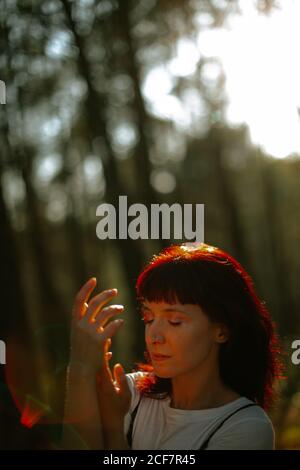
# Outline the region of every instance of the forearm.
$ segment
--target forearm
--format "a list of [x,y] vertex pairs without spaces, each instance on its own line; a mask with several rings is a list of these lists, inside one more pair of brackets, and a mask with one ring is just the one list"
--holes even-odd
[[114,425],[110,424],[109,428],[103,424],[103,432],[105,447],[106,450],[130,450],[127,440],[124,434],[124,428],[123,421]]
[[82,366],[76,365],[69,365],[67,372],[65,407],[63,426],[63,430],[62,445],[63,449],[103,449],[104,445],[101,421],[96,391],[96,380],[95,376]]

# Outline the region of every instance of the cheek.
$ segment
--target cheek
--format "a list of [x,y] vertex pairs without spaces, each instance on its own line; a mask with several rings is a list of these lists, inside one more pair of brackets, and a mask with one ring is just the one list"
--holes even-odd
[[201,325],[197,327],[193,324],[191,327],[186,329],[186,331],[179,334],[177,339],[178,343],[176,344],[181,345],[182,352],[185,352],[186,357],[193,357],[197,359],[206,357],[211,350],[214,344],[213,335],[211,329],[204,327]]
[[144,335],[146,344],[150,344],[150,340],[151,338],[148,330],[146,326],[145,329],[145,333]]

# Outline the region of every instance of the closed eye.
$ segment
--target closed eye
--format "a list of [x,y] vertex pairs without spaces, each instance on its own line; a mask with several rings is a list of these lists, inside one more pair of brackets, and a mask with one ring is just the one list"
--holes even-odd
[[[169,321],[169,324],[173,326],[178,326],[182,324],[182,322]],[[145,325],[149,324],[153,322],[153,320],[145,319],[147,318],[142,318],[142,322],[143,321]]]

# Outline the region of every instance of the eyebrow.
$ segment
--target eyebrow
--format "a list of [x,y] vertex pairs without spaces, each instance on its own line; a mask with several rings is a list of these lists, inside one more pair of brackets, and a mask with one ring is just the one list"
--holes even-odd
[[[182,310],[178,308],[166,308],[161,310],[164,312],[178,312],[188,316],[190,316],[190,314],[185,311]],[[151,309],[145,305],[143,303],[141,306],[142,311],[144,310],[151,311]]]

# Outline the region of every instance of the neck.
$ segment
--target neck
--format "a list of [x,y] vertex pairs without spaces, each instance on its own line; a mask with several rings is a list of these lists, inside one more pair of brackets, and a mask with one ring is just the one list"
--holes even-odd
[[191,410],[197,410],[213,408],[228,404],[229,403],[240,397],[241,396],[222,383],[220,376],[219,370],[211,370],[204,370],[196,372],[192,371],[183,375],[176,377],[172,379],[172,396],[170,406],[173,408]]

